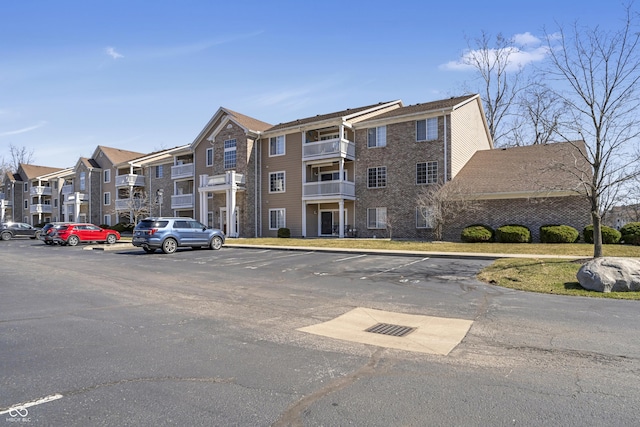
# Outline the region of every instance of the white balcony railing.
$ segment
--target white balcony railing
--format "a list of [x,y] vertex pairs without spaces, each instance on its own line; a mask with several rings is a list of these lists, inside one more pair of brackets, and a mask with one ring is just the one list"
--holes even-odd
[[32,186],[30,190],[30,194],[33,196],[51,195],[52,191],[51,187],[43,186]]
[[186,178],[194,176],[194,172],[195,168],[193,163],[185,164],[173,166],[171,168],[171,179],[177,179]]
[[4,199],[0,199],[0,208],[4,208],[11,207],[12,205],[12,201],[10,200]]
[[327,198],[331,197],[336,198],[355,198],[355,182],[337,180],[325,181],[306,183],[303,184],[303,199],[323,198]]
[[61,194],[66,195],[70,194],[74,192],[74,185],[72,184],[65,184],[67,185],[63,185],[61,189]]
[[242,174],[233,173],[227,172],[229,173],[224,174],[209,176],[211,175],[200,175],[200,187],[220,187],[235,184],[244,186],[245,182],[245,176]]
[[129,187],[133,186],[138,187],[145,187],[145,175],[129,174],[125,174],[116,176],[115,183],[116,187],[125,187],[125,186]]
[[303,144],[303,161],[307,160],[329,158],[340,157],[354,159],[355,157],[355,143],[352,142],[345,139],[339,139],[334,139]]
[[194,194],[184,194],[180,195],[171,195],[171,209],[177,209],[194,208]]
[[30,213],[33,214],[48,213],[52,213],[52,205],[48,204],[34,204],[30,206]]
[[135,209],[140,209],[143,205],[143,200],[134,198],[135,199],[130,199],[115,199],[115,209],[118,211],[129,211]]

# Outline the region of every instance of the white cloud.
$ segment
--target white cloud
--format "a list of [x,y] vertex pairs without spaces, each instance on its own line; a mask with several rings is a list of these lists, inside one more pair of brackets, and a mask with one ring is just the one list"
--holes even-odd
[[114,59],[116,59],[116,60],[124,57],[124,56],[116,51],[115,48],[111,47],[107,47],[106,49],[105,47],[105,53]]
[[443,64],[438,68],[451,71],[471,71],[476,68],[470,64],[475,63],[474,58],[491,58],[502,57],[508,54],[508,62],[507,71],[512,71],[518,68],[527,66],[532,63],[544,60],[548,53],[548,46],[541,46],[541,40],[528,32],[514,35],[512,39],[513,45],[506,48],[501,52],[495,49],[489,49],[488,51],[478,50],[465,50],[459,59]]
[[26,133],[32,131],[41,127],[47,124],[46,120],[41,122],[35,125],[24,128],[11,131],[1,132],[0,133],[0,137],[15,135]]

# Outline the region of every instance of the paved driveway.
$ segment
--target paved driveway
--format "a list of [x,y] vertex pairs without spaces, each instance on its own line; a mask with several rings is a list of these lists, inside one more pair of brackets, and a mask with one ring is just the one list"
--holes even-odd
[[[640,405],[640,369],[636,302],[529,294],[486,285],[475,280],[474,273],[489,261],[414,257],[223,248],[220,252],[183,250],[169,256],[138,251],[86,251],[81,248],[51,247],[28,241],[12,241],[0,245],[0,410],[8,422],[28,420],[41,425],[404,425],[634,425]],[[465,338],[446,355],[422,353],[328,337],[299,330],[329,321],[359,308],[411,315],[470,321]]]

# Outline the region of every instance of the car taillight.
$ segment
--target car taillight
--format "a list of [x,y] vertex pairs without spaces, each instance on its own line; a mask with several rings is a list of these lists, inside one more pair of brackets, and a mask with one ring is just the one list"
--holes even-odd
[[149,235],[151,235],[155,234],[158,230],[157,228],[153,228],[149,230]]

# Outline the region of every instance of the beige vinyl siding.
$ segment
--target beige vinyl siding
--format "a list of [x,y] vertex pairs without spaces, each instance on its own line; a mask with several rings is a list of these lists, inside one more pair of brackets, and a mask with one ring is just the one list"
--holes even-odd
[[[273,237],[277,235],[277,230],[269,230],[269,210],[274,209],[286,209],[286,226],[290,231],[292,236],[302,236],[302,132],[285,134],[285,155],[269,157],[269,139],[264,137],[261,141],[261,153],[262,165],[261,186],[262,202],[261,206],[262,216],[262,237]],[[269,173],[285,171],[285,193],[269,193]]]
[[449,127],[451,130],[451,138],[448,142],[451,160],[451,169],[450,174],[453,179],[456,175],[473,155],[477,150],[487,150],[491,148],[489,138],[479,109],[476,101],[468,103],[453,111],[448,119],[450,120]]

